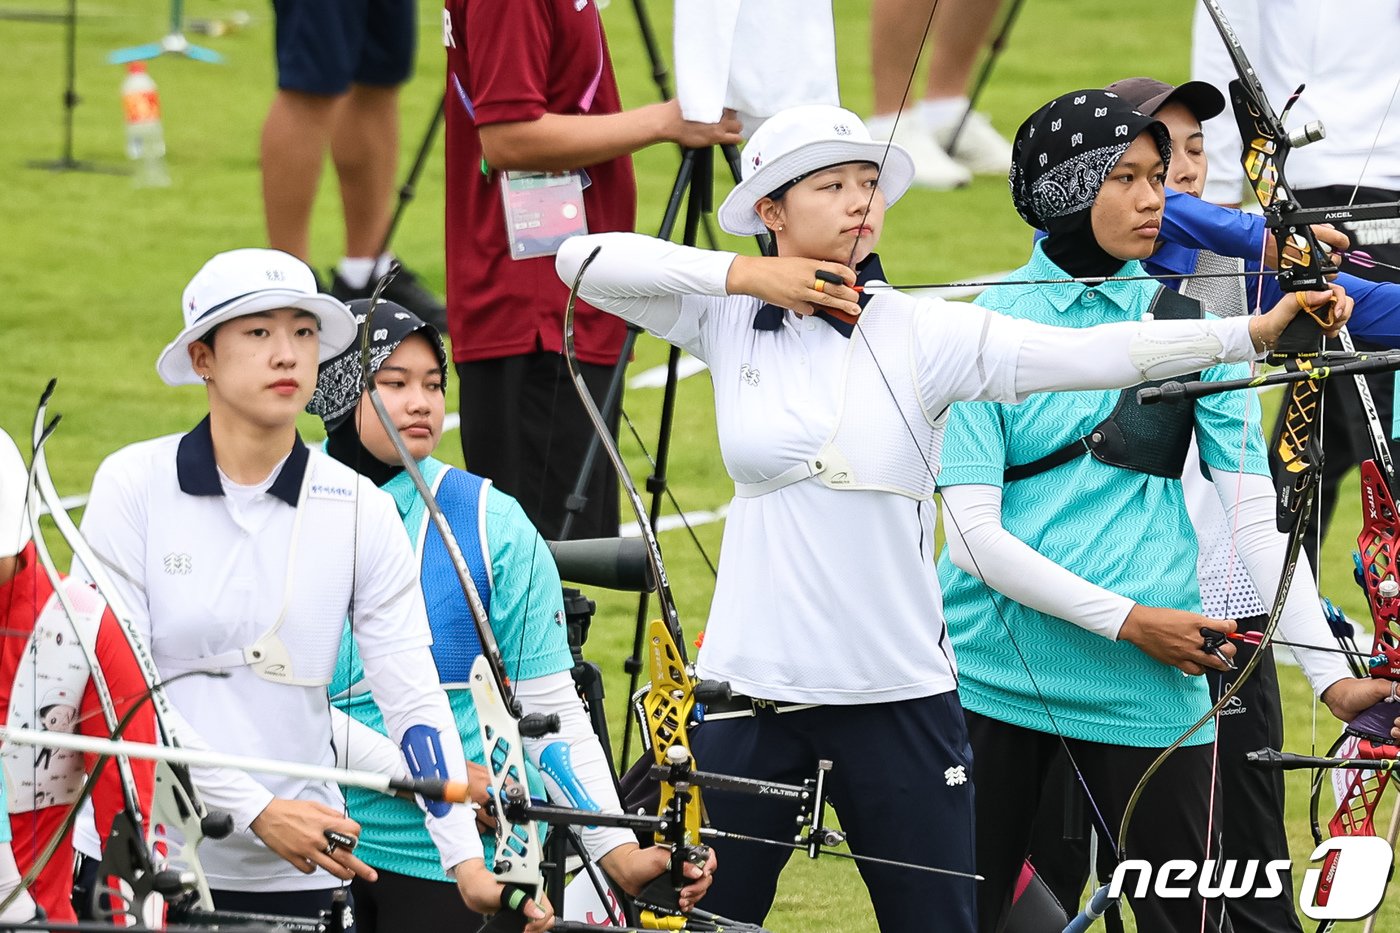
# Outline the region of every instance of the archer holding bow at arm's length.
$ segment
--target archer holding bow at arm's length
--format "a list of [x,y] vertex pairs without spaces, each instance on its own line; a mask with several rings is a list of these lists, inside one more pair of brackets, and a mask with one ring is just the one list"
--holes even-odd
[[[761,259],[683,247],[636,235],[606,234],[566,240],[555,263],[562,279],[572,281],[589,254],[598,253],[579,284],[582,298],[690,351],[710,365],[722,454],[737,491],[725,528],[721,565],[698,671],[746,695],[718,710],[712,704],[694,742],[696,757],[709,770],[780,781],[800,781],[822,757],[834,760],[831,796],[856,851],[944,869],[973,871],[971,759],[933,561],[935,484],[947,407],[959,398],[1015,402],[1039,391],[1120,387],[1254,356],[1276,340],[1298,309],[1292,301],[1252,321],[1121,321],[1082,332],[1015,320],[974,306],[912,297],[886,287],[857,292],[848,286],[884,281],[876,253],[886,206],[904,194],[913,168],[902,148],[872,141],[856,115],[836,107],[810,106],[783,111],[760,127],[743,151],[743,179],[718,211],[721,225],[736,236],[772,231],[779,255]],[[976,890],[970,879],[869,865],[862,869],[883,930],[925,930],[928,920],[918,890],[942,904],[941,930],[973,930]],[[751,843],[724,847],[725,878],[710,893],[706,908],[752,923],[767,913],[785,857]],[[705,799],[713,824],[786,840],[792,813],[711,791]],[[868,764],[875,756],[891,763],[876,776]],[[817,278],[817,272],[840,275],[841,285]]]
[[[1212,704],[1203,679],[1188,676],[1229,667],[1233,645],[1213,655],[1203,648],[1202,629],[1233,632],[1235,622],[1201,616],[1195,572],[1195,535],[1185,511],[1179,479],[1192,433],[1212,470],[1267,473],[1256,403],[1248,394],[1219,395],[1173,410],[1143,408],[1132,391],[1043,395],[1017,407],[988,401],[953,406],[940,482],[950,522],[947,547],[939,562],[950,629],[961,661],[960,687],[979,768],[978,867],[989,878],[980,890],[982,930],[998,930],[1024,859],[1040,797],[1021,784],[1028,767],[1038,790],[1052,762],[1067,753],[1102,838],[1148,861],[1205,857],[1210,775],[1209,734],[1168,761],[1169,775],[1147,787],[1137,831],[1120,840],[1115,832],[1140,774]],[[1119,277],[1111,281],[997,288],[981,300],[1011,315],[1070,330],[1153,317],[1204,321],[1199,304],[1149,281],[1129,281],[1156,247],[1173,147],[1166,127],[1108,92],[1084,89],[1052,100],[1023,123],[1016,137],[1011,189],[1018,211],[1029,224],[1048,233],[1012,280]],[[1201,921],[1201,900],[1147,897],[1132,902],[1140,930],[1175,931]],[[1269,534],[1240,540],[1242,552],[1274,554],[1273,495],[1229,504],[1241,531],[1263,524]],[[1246,369],[1219,358],[1202,366],[1207,380],[1243,375]],[[1315,306],[1335,297],[1341,317],[1350,316],[1351,300],[1335,285],[1331,291],[1305,294]],[[1018,793],[1006,804],[1007,764],[1016,761]],[[1263,575],[1278,569],[1263,559],[1246,562]],[[1269,313],[1301,304],[1290,295]]]
[[[517,502],[483,478],[448,465],[432,457],[442,437],[448,376],[446,351],[436,330],[403,307],[384,301],[368,317],[369,301],[355,301],[349,307],[372,332],[367,375],[358,343],[322,367],[309,410],[321,416],[328,429],[327,454],[370,479],[392,497],[416,555],[433,638],[432,651],[438,681],[446,692],[470,768],[476,802],[486,805],[485,754],[477,708],[467,682],[472,663],[482,652],[478,632],[440,534],[363,386],[372,378],[392,421],[443,513],[465,558],[523,712],[559,716],[560,731],[525,740],[532,795],[545,796],[537,765],[543,752],[558,783],[584,795],[609,812],[621,813],[608,764],[569,674],[574,663],[567,639],[561,583],[552,556]],[[348,813],[363,827],[357,853],[380,873],[377,882],[353,881],[360,933],[473,930],[481,925],[442,874],[418,808],[408,801],[347,788]],[[668,851],[658,846],[641,851],[631,831],[600,827],[583,829],[582,838],[589,855],[632,895],[665,870]],[[347,625],[330,691],[333,703],[361,723],[383,733],[385,720],[364,680],[364,664]],[[686,865],[691,884],[681,893],[682,906],[690,907],[709,885],[713,866]],[[543,929],[550,905],[526,905],[527,930]],[[496,837],[483,838],[488,860],[496,860]],[[490,875],[477,875],[481,884],[497,888]]]
[[[184,326],[158,359],[157,371],[169,385],[204,385],[210,414],[189,433],[137,443],[109,456],[98,469],[81,530],[119,588],[163,680],[189,670],[227,670],[226,679],[185,678],[165,688],[191,739],[221,751],[330,766],[336,754],[327,693],[347,617],[388,731],[407,753],[417,742],[438,748],[436,777],[465,780],[465,761],[446,696],[420,675],[433,664],[417,567],[391,499],[347,467],[302,443],[294,423],[315,389],[317,363],[344,350],[355,339],[356,323],[342,302],[318,292],[311,270],[288,253],[250,248],[215,255],[191,281],[182,299]],[[207,804],[233,816],[234,832],[224,840],[208,841],[199,849],[217,909],[315,917],[352,876],[372,880],[376,873],[327,832],[356,837],[360,826],[344,815],[342,797],[334,783],[195,768],[192,775]],[[489,879],[469,809],[458,807],[428,812],[425,823],[439,851],[444,877],[453,875],[471,907],[495,907],[478,894]]]

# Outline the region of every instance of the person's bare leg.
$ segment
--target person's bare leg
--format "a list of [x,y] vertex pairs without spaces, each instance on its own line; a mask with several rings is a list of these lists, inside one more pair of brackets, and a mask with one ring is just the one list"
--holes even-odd
[[[893,139],[908,150],[915,163],[915,184],[937,190],[963,186],[971,180],[971,172],[953,161],[935,142],[917,113],[901,113],[901,103],[907,112],[919,107],[916,92],[906,100],[906,90],[912,91],[912,77],[935,0],[874,0],[871,19],[872,80],[874,88],[874,112],[867,124],[873,137],[880,139]],[[936,20],[944,20],[941,10],[934,15]],[[935,21],[930,30],[936,33],[940,26]]]
[[[871,13],[871,52],[874,99],[873,113],[878,116],[892,114],[898,110],[911,79],[934,0],[874,0]],[[906,107],[913,105],[913,100],[904,102]]]
[[929,72],[924,96],[929,99],[966,96],[973,69],[984,47],[1000,6],[1000,0],[940,0],[931,31]]
[[942,148],[949,150],[963,167],[979,174],[1002,175],[1010,168],[1012,146],[992,126],[983,114],[971,112],[969,98],[972,74],[996,20],[1001,0],[941,0],[932,28],[930,69],[923,99],[916,104],[924,126]]
[[262,170],[262,189],[268,242],[270,246],[287,252],[309,262],[310,218],[327,147],[330,143],[337,110],[344,97],[309,94],[297,91],[279,90],[273,101],[263,127],[260,150]]
[[331,142],[332,157],[339,181],[346,231],[345,256],[352,258],[377,258],[391,217],[391,203],[397,170],[399,137],[398,89],[355,84],[352,88],[335,124]]

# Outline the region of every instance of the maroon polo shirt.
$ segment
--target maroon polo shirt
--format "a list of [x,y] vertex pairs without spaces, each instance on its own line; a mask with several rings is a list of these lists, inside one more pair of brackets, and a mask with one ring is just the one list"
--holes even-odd
[[[498,173],[483,174],[479,125],[537,120],[546,113],[566,115],[617,113],[622,107],[595,0],[446,0],[445,38],[448,62],[446,113],[446,258],[448,319],[454,362],[477,361],[542,351],[562,352],[563,313],[569,289],[555,274],[553,256],[515,261],[510,256]],[[589,232],[632,231],[635,225],[636,186],[630,158],[622,157],[583,169],[592,183],[583,192]],[[617,362],[626,327],[619,319],[578,302],[575,332],[579,358],[584,362],[609,365]]]

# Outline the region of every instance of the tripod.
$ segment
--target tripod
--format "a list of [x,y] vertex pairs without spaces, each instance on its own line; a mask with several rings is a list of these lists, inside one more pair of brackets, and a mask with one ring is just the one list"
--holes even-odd
[[58,160],[35,160],[28,163],[29,167],[57,172],[74,171],[117,175],[126,173],[125,167],[109,166],[76,159],[73,153],[74,131],[74,112],[81,99],[76,90],[76,44],[77,0],[69,0],[66,13],[62,18],[65,23],[65,63],[66,81],[63,97],[63,137],[62,150]]
[[[638,26],[651,67],[651,74],[661,100],[668,101],[672,96],[669,73],[654,32],[645,0],[632,0]],[[601,442],[595,438],[590,440],[572,491],[565,504],[566,511],[559,536],[562,541],[568,539],[575,521],[588,502],[587,490]],[[682,159],[663,219],[659,236],[668,240],[673,232],[681,198],[694,177],[695,161],[692,150],[682,150]],[[625,372],[639,329],[629,326],[621,354],[612,374],[606,394],[599,408],[605,419],[610,421],[619,406]],[[701,221],[708,248],[715,248],[716,240],[710,221],[712,206],[702,210]],[[667,391],[668,405],[673,396],[678,354],[674,352],[668,363]],[[738,152],[733,146],[724,149],[735,182],[740,178]],[[713,175],[711,155],[704,179],[704,189],[710,192]],[[662,435],[669,438],[669,421],[663,419]],[[656,467],[664,491],[664,464]],[[684,241],[684,245],[696,245],[693,231]],[[657,462],[663,464],[665,455],[663,446]],[[652,483],[649,479],[647,488],[652,491]],[[653,509],[653,524],[657,512]]]
[[[669,240],[674,232],[683,200],[687,209],[682,241],[683,245],[694,246],[702,229],[711,249],[716,245],[711,223],[713,206],[714,147],[684,150],[657,236]],[[656,525],[667,490],[668,452],[674,417],[680,350],[672,345],[668,353],[666,382],[653,471],[644,484],[652,496],[649,514],[652,525]],[[595,436],[589,442],[572,492],[566,500],[566,510],[559,537],[567,540],[576,518],[588,501],[586,493],[602,440]],[[632,1],[659,95],[664,102],[672,97],[669,77],[644,0]],[[608,421],[620,409],[625,373],[640,329],[630,326],[599,409]],[[631,655],[623,663],[631,681],[626,699],[629,704],[637,689],[642,665],[641,655],[648,618],[648,593],[640,593]],[[735,183],[741,179],[738,147],[728,145],[721,147]],[[630,715],[624,717],[622,762],[629,762],[632,732]],[[770,253],[769,236],[756,236],[761,253]]]
[[[682,239],[683,245],[694,246],[704,217],[713,214],[714,148],[685,149],[657,236],[669,240],[679,219],[682,200],[686,208]],[[674,420],[680,349],[671,345],[667,360],[667,375],[653,469],[644,484],[652,496],[649,511],[651,525],[656,526],[667,489],[667,472],[669,449]],[[639,596],[632,651],[623,668],[630,675],[628,702],[636,691],[643,666],[641,654],[648,620],[648,593]],[[614,370],[602,408],[605,413],[619,409],[626,366],[640,330],[630,326],[617,365]],[[599,445],[596,437],[590,445],[581,468],[580,480],[566,504],[565,536],[574,516],[586,500],[582,495]],[[721,148],[736,182],[740,177],[738,149],[732,145]],[[622,744],[622,762],[630,761],[631,726],[626,724]],[[761,252],[769,252],[768,236],[758,236],[757,241]]]
[[389,252],[391,240],[403,216],[408,205],[416,197],[416,188],[439,129],[444,119],[447,97],[444,93],[432,117],[403,185],[398,189],[396,206],[381,244],[378,255],[384,255]]
[[117,50],[109,54],[108,61],[113,64],[124,64],[135,61],[155,58],[165,54],[182,55],[193,60],[211,63],[221,63],[222,57],[219,53],[190,43],[183,31],[183,0],[171,0],[169,32],[159,41]]

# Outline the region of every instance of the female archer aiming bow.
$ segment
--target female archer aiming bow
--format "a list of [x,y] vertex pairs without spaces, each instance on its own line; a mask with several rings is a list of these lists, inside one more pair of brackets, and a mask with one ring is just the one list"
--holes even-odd
[[[757,130],[742,154],[743,178],[719,210],[720,225],[733,235],[773,234],[777,256],[751,257],[684,247],[634,234],[603,234],[566,240],[555,263],[561,278],[571,282],[596,251],[578,286],[581,298],[693,353],[711,368],[721,451],[737,492],[726,524],[721,565],[698,669],[701,676],[730,682],[735,702],[708,707],[693,746],[704,769],[789,783],[803,780],[823,758],[834,761],[830,793],[854,852],[947,870],[948,875],[870,864],[861,867],[882,930],[926,930],[929,904],[938,904],[940,930],[973,931],[976,897],[974,871],[971,757],[934,564],[934,490],[948,405],[961,398],[1016,402],[1035,392],[1121,387],[1226,361],[1245,361],[1272,344],[1297,311],[1292,301],[1250,321],[1124,321],[1081,332],[1016,320],[970,305],[910,296],[886,286],[876,253],[886,207],[906,192],[914,169],[900,146],[874,142],[856,114],[833,106],[804,106],[778,113]],[[761,921],[772,902],[786,854],[773,847],[733,842],[722,851],[728,878],[711,892],[706,907],[743,921]],[[790,841],[794,813],[768,800],[752,801],[708,790],[706,806],[715,826]]]
[[[1027,847],[1048,769],[1067,749],[1089,795],[1090,813],[1106,838],[1100,861],[1119,845],[1151,863],[1208,858],[1214,778],[1208,730],[1170,757],[1146,788],[1125,841],[1117,837],[1129,800],[1149,765],[1213,704],[1202,673],[1230,669],[1233,645],[1214,656],[1205,650],[1204,633],[1233,633],[1236,622],[1201,615],[1196,536],[1185,507],[1180,480],[1193,433],[1201,460],[1215,476],[1240,556],[1259,593],[1276,591],[1286,540],[1277,532],[1257,399],[1248,393],[1224,393],[1181,406],[1140,407],[1132,392],[1095,391],[1042,396],[1017,407],[988,401],[953,406],[940,482],[946,507],[958,521],[939,563],[949,627],[961,665],[960,688],[978,768],[977,865],[987,880],[979,890],[981,931],[1000,930]],[[988,292],[984,303],[1018,318],[1079,329],[1138,319],[1146,308],[1159,318],[1203,319],[1199,302],[1141,277],[1162,225],[1172,141],[1166,126],[1108,91],[1086,89],[1058,97],[1032,115],[1018,131],[1011,180],[1015,207],[1028,224],[1047,233],[1012,279],[1091,278],[1047,287],[1012,286]],[[1131,901],[1140,931],[1218,930],[1220,921],[1195,892],[1180,900],[1149,894]],[[1295,584],[1282,611],[1297,625],[1318,614],[1316,593]],[[1210,365],[1201,378],[1215,380],[1248,375],[1246,366]],[[1334,297],[1349,316],[1353,300],[1335,287],[1303,298],[1317,304]],[[1368,691],[1342,672],[1335,700]]]

